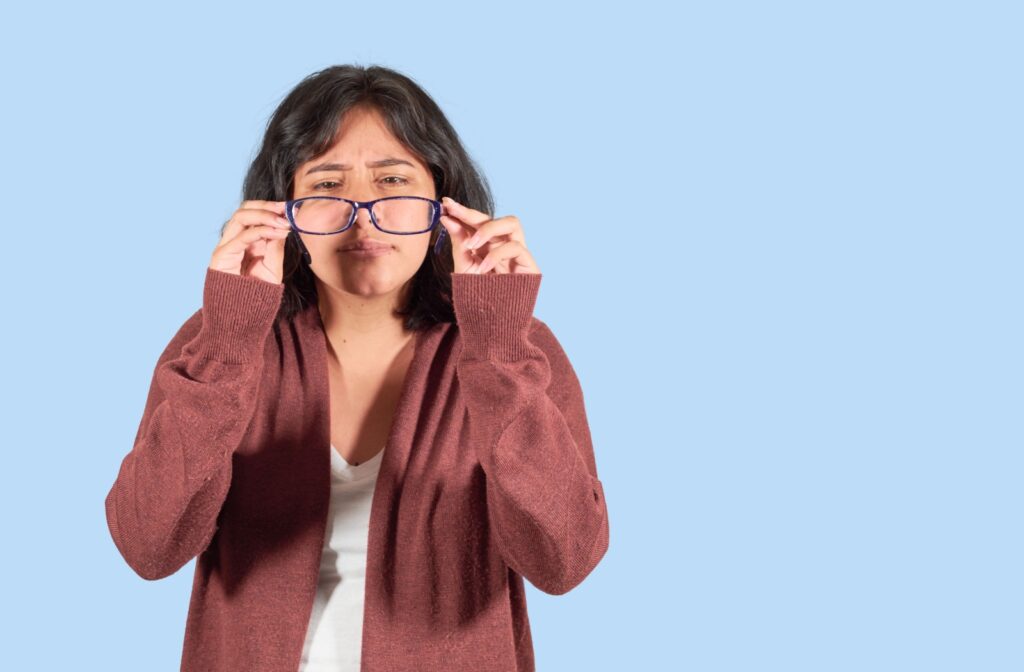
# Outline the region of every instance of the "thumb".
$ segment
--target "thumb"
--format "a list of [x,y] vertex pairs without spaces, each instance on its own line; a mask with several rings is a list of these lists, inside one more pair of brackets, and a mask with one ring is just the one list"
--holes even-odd
[[475,231],[451,217],[447,215],[442,215],[440,221],[450,237],[453,254],[454,272],[459,273],[464,272],[477,261],[473,251],[465,248],[465,243]]
[[272,272],[279,283],[283,277],[283,263],[285,246],[287,237],[268,241],[263,259],[264,265]]
[[450,216],[442,214],[440,217],[440,221],[445,228],[453,243],[460,240],[462,227],[451,219]]

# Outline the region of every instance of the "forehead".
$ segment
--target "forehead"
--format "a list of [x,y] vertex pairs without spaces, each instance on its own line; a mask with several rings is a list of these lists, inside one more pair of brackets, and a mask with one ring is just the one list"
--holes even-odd
[[393,165],[422,168],[422,162],[400,142],[388,128],[383,118],[378,111],[372,108],[355,107],[346,113],[339,124],[338,129],[327,150],[303,164],[303,172],[314,165],[329,163],[337,169],[350,169],[354,166],[379,167]]

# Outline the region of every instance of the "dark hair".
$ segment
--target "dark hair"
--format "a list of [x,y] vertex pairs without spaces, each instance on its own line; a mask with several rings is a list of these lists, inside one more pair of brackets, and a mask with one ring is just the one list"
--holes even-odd
[[[391,133],[429,168],[434,180],[437,198],[446,195],[467,206],[493,216],[493,200],[487,181],[463,147],[461,140],[435,101],[412,78],[382,66],[335,65],[308,75],[286,95],[269,120],[261,146],[243,181],[243,200],[284,200],[291,199],[294,173],[298,166],[328,150],[332,145],[344,114],[355,106],[373,107],[380,113]],[[403,318],[406,330],[426,330],[440,322],[456,322],[451,300],[452,249],[450,236],[446,235],[439,255],[432,251],[442,226],[440,222],[431,233],[426,259],[411,279],[404,303],[394,313]],[[301,258],[301,242],[292,234],[286,240],[283,268],[284,291],[277,319],[289,320],[309,305],[316,305],[317,294],[314,274]]]

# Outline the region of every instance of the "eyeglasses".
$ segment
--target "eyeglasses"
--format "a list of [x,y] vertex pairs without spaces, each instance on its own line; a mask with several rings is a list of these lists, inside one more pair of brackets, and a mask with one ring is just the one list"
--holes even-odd
[[[437,200],[413,196],[392,196],[365,202],[360,202],[338,197],[324,196],[311,196],[286,201],[286,214],[293,228],[298,232],[313,235],[333,235],[347,230],[354,224],[359,209],[364,208],[369,211],[371,221],[378,230],[394,235],[415,235],[429,232],[438,226],[442,203]],[[434,248],[435,254],[439,254],[446,232],[442,225]]]

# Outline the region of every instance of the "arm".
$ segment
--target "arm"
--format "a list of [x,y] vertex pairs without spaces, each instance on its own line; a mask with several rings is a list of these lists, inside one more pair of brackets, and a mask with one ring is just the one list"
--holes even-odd
[[216,530],[216,522],[231,481],[233,451],[238,447],[254,413],[262,368],[264,344],[279,307],[284,285],[207,268],[202,307],[188,319],[170,341],[156,365],[140,425],[131,451],[124,457],[116,479],[104,502],[108,525],[114,543],[130,567],[145,579],[156,580],[173,574],[207,547]]
[[486,477],[489,525],[507,565],[548,595],[564,594],[583,581],[603,557],[609,545],[608,515],[602,485],[598,478],[582,391],[573,367],[551,330],[532,314],[541,278],[540,274],[453,274],[452,279],[454,308],[463,346],[456,366],[458,379],[466,400],[469,432]]

